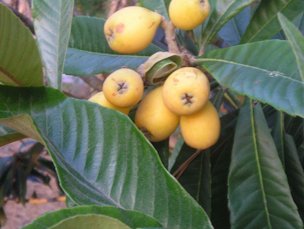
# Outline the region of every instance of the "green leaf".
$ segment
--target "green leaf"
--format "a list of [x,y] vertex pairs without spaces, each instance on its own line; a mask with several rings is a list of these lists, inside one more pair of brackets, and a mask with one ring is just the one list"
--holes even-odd
[[8,128],[6,128],[0,125],[0,147],[2,146],[21,139],[25,138],[25,136],[19,133],[15,132],[15,131]]
[[303,222],[304,220],[304,172],[298,155],[294,140],[293,139],[291,135],[285,134],[285,147],[286,154],[285,152],[286,162],[286,172],[291,191],[292,196],[297,206],[300,215],[302,219]]
[[[26,89],[18,89],[11,87],[0,86],[0,110],[0,124],[9,124],[12,128],[14,124],[11,119],[15,121],[21,117],[27,124],[28,128],[23,128],[29,135],[34,134],[42,139],[51,155],[56,166],[61,185],[69,197],[77,204],[87,204],[110,205],[126,209],[139,211],[158,220],[165,228],[212,228],[209,219],[203,210],[165,169],[162,164],[156,151],[126,115],[101,107],[94,103],[67,98],[62,94],[53,89],[37,88],[32,90]],[[20,121],[14,127],[19,128]]]
[[148,58],[148,56],[130,56],[115,54],[107,54],[84,51],[82,50],[69,48],[67,51],[67,54],[64,67],[64,73],[67,74],[77,76],[91,76],[95,74],[102,73],[109,73],[122,67],[127,67],[132,69],[136,69],[140,65],[145,62]]
[[224,25],[231,19],[245,8],[253,3],[256,0],[240,0],[238,1],[229,1],[229,4],[226,4],[221,7],[217,6],[217,17],[216,21],[210,21],[207,26],[205,30],[204,29],[202,44],[204,46],[209,43],[212,39],[214,39],[217,34]]
[[304,1],[300,0],[268,0],[266,1],[261,1],[260,5],[253,16],[251,21],[241,41],[243,43],[269,39],[278,32],[279,32],[281,28],[276,14],[281,13],[286,16],[289,20],[293,19],[303,11],[304,7]]
[[168,158],[170,154],[169,147],[169,141],[167,138],[166,140],[159,142],[155,142],[154,141],[153,146],[157,151],[159,156],[165,168],[168,168]]
[[154,1],[148,0],[139,0],[140,5],[151,10],[156,12],[160,14],[166,18],[168,20],[169,20],[168,9],[170,1],[171,0],[152,0]]
[[171,171],[178,157],[181,152],[182,148],[184,144],[184,140],[182,136],[180,135],[178,135],[175,146],[170,155],[168,161],[168,171]]
[[299,70],[302,81],[304,81],[304,38],[300,31],[296,28],[294,24],[289,21],[286,17],[281,14],[278,14],[278,17],[283,30],[287,38],[295,56],[297,62],[298,70]]
[[0,2],[0,32],[1,36],[0,43],[0,84],[2,83],[7,85],[20,86],[43,86],[43,80],[42,65],[37,46],[35,41],[29,29],[16,17],[14,13],[2,4]]
[[271,40],[235,46],[230,48],[214,50],[207,53],[196,61],[208,70],[221,85],[229,88],[237,92],[266,103],[278,109],[286,112],[292,115],[298,115],[304,118],[304,82],[302,82],[298,72],[295,58],[287,41]]
[[304,34],[304,12],[302,12],[302,13],[298,15],[294,22],[294,23],[298,29],[299,29],[302,34]]
[[210,152],[200,152],[199,156],[191,162],[187,169],[179,179],[179,181],[183,186],[193,197],[204,209],[210,217],[211,211],[211,175],[210,156]]
[[260,104],[254,105],[251,101],[243,107],[240,112],[234,139],[228,183],[228,197],[231,214],[230,216],[232,228],[303,228],[303,224],[291,195],[286,176],[281,162],[279,158],[262,110]]
[[[153,228],[156,227],[160,227],[160,225],[156,220],[141,213],[112,207],[87,206],[80,206],[72,208],[59,210],[54,212],[48,213],[40,217],[30,224],[23,228],[26,229],[40,229],[49,228],[58,225],[58,223],[63,221],[66,219],[71,219],[75,217],[83,216],[87,215],[104,216],[110,217],[113,219],[115,219],[131,228],[138,228],[149,227]],[[86,228],[97,228],[92,226],[90,223],[95,223],[88,219]],[[78,228],[76,225],[74,228]]]
[[227,195],[228,191],[228,176],[231,157],[232,146],[235,130],[237,118],[237,112],[233,112],[225,115],[221,118],[221,135],[219,139],[217,144],[212,148],[211,155],[211,220],[214,228],[227,229],[231,229],[230,225],[228,203]]
[[44,64],[46,77],[50,86],[60,89],[61,87],[61,77],[63,69],[63,65],[68,44],[73,13],[74,0],[55,0],[51,2],[47,0],[33,0],[33,20],[38,43],[43,60]]
[[292,136],[296,144],[296,147],[298,147],[303,143],[304,135],[304,122],[303,118],[299,117],[289,116],[290,115],[285,115],[284,125],[285,127],[285,132]]
[[251,13],[251,7],[246,7],[246,8],[242,10],[242,11],[227,22],[221,29],[218,33],[219,36],[225,41],[225,45],[227,44],[230,46],[239,44],[242,36],[244,33],[250,21]]
[[156,52],[162,50],[157,46],[152,43],[149,47],[135,55],[125,55],[119,54],[110,49],[108,45],[103,31],[105,20],[106,19],[80,16],[73,19],[70,40],[64,67],[64,73],[66,74],[78,76],[88,76],[100,73],[109,73],[122,67],[128,67],[134,69],[147,60],[149,56]]
[[126,225],[122,223],[118,220],[108,216],[91,214],[87,214],[87,215],[76,216],[63,220],[56,224],[51,227],[51,229],[71,229],[75,228],[80,229],[94,228],[107,229],[117,228],[118,229],[132,229]]
[[284,115],[282,112],[278,111],[277,110],[273,118],[275,123],[274,124],[272,134],[277,150],[279,156],[283,166],[285,169],[285,161],[284,142]]

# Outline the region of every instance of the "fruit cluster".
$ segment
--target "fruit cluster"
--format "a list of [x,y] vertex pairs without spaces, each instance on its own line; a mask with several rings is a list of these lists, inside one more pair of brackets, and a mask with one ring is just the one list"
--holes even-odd
[[205,74],[196,68],[190,67],[185,67],[177,70],[170,75],[166,80],[163,86],[158,87],[150,92],[144,97],[137,110],[135,118],[135,123],[144,133],[149,140],[154,141],[160,141],[169,137],[176,129],[179,123],[180,125],[181,133],[186,143],[193,148],[201,149],[205,149],[215,144],[218,139],[220,131],[220,122],[217,112],[212,103],[208,101],[209,93],[209,83]]
[[[135,119],[135,123],[142,131],[149,140],[155,142],[167,139],[176,129],[180,125],[181,133],[186,143],[193,148],[201,149],[205,149],[211,146],[217,141],[220,131],[220,123],[217,111],[209,100],[209,82],[205,74],[198,69],[193,67],[184,67],[175,71],[169,75],[162,86],[158,87],[147,93],[139,105],[136,112]],[[104,26],[104,32],[110,48],[117,52],[125,54],[139,52],[146,48],[151,42],[162,19],[159,14],[138,6],[132,6],[121,9],[108,18]],[[141,100],[144,92],[144,84],[140,75],[132,69],[123,68],[114,72],[107,77],[103,85],[103,90],[92,97],[89,100],[97,103],[105,107],[117,110],[126,114]],[[189,30],[193,29],[204,21],[208,16],[210,9],[208,0],[171,0],[169,7],[169,15],[172,22],[178,29]]]
[[[135,123],[142,131],[149,140],[155,142],[164,140],[170,136],[180,124],[181,133],[186,143],[193,148],[201,149],[205,149],[211,146],[217,141],[220,131],[220,122],[217,112],[212,103],[208,101],[209,95],[209,83],[205,74],[196,68],[190,67],[183,67],[172,73],[166,80],[163,85],[158,87],[147,93],[139,105],[136,112],[135,119]],[[143,95],[144,87],[142,79],[138,73],[130,69],[123,68],[114,72],[107,77],[103,85],[103,91],[98,93],[89,99],[91,101],[101,105],[128,114],[131,108],[135,106],[141,99]]]

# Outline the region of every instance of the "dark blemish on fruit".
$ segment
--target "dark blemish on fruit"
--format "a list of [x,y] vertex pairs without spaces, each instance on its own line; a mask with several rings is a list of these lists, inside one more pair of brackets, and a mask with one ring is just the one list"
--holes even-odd
[[118,84],[118,89],[117,90],[119,94],[123,94],[127,91],[128,87],[127,83],[125,82],[116,83]]
[[191,105],[193,102],[193,96],[190,94],[186,93],[182,96],[181,100],[182,99],[184,105],[186,105],[191,106]]

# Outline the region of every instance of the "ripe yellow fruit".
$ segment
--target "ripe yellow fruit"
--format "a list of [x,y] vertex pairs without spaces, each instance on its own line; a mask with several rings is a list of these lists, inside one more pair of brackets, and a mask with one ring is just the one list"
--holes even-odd
[[179,117],[175,114],[170,111],[164,104],[162,98],[162,87],[158,87],[147,94],[142,101],[139,106],[136,113],[135,118],[135,123],[138,127],[138,128],[142,130],[146,137],[151,141],[155,142],[164,140],[170,136],[174,132],[178,125],[179,121]]
[[177,70],[170,75],[166,80],[163,87],[163,98],[166,105],[171,111],[179,115],[187,115],[192,114],[200,110],[205,104],[208,101],[210,88],[208,79],[205,74],[196,68],[190,67],[185,67]]
[[203,108],[202,110],[191,115],[185,116],[180,117],[180,123],[181,133],[187,145],[197,149],[206,149],[210,147],[216,143],[220,135],[220,122],[218,114],[215,108],[211,102],[208,102]]
[[141,51],[147,47],[152,41],[158,27],[161,21],[161,16],[157,13],[149,10],[142,7],[136,6],[130,6],[121,9],[109,17],[105,23],[104,28],[104,32],[109,45],[114,51],[125,54],[135,53]]
[[204,20],[208,17],[210,10],[210,6],[208,0],[171,0],[169,7],[169,16],[173,24],[178,28],[184,30],[191,30],[193,29],[204,22]]
[[143,81],[141,77],[138,73],[131,69],[125,68],[117,70],[108,76],[104,82],[103,87],[103,91],[106,98],[109,102],[116,106],[121,107],[131,107],[139,102],[143,95],[144,88]]
[[98,104],[102,106],[107,108],[116,110],[121,112],[127,115],[129,114],[130,108],[129,107],[121,108],[123,107],[118,107],[110,103],[105,97],[103,92],[100,92],[92,96],[89,100],[90,101]]

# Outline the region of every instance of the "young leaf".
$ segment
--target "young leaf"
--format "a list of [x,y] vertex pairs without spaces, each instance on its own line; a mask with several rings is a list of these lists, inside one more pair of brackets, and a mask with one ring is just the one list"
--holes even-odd
[[101,18],[79,16],[74,18],[72,24],[71,35],[69,43],[69,47],[65,61],[64,69],[64,73],[79,76],[88,76],[99,73],[109,73],[122,67],[136,68],[141,64],[147,60],[149,56],[156,52],[161,50],[160,48],[153,44],[141,52],[140,52],[135,55],[122,55],[114,52],[108,45],[103,31],[105,20]]
[[60,89],[61,87],[61,77],[63,69],[63,65],[69,38],[70,32],[71,24],[73,13],[74,0],[54,0],[51,2],[47,0],[33,0],[33,15],[35,30],[40,51],[44,63],[46,76],[48,80],[50,86]]
[[230,48],[214,50],[207,53],[196,61],[208,70],[220,84],[237,92],[266,103],[278,109],[286,112],[292,115],[298,115],[304,118],[304,84],[297,70],[297,66],[295,58],[287,41],[271,40],[235,46]]
[[[66,209],[59,210],[54,212],[48,213],[38,218],[33,222],[25,227],[23,229],[39,229],[50,228],[67,219],[70,219],[78,216],[91,215],[112,217],[110,218],[115,219],[131,228],[143,228],[145,227],[158,228],[161,226],[156,220],[141,213],[112,207],[101,207],[91,205],[93,206],[83,206]],[[89,219],[85,222],[87,229],[92,228],[93,220]],[[78,228],[75,224],[73,228]]]
[[235,134],[228,183],[228,196],[231,213],[230,217],[231,219],[232,228],[258,228],[262,227],[271,228],[303,228],[303,224],[300,217],[295,204],[293,201],[285,173],[277,152],[262,110],[259,104],[255,106],[251,101],[243,107],[240,112]]
[[20,86],[43,86],[43,80],[42,65],[37,46],[35,41],[29,29],[16,17],[14,13],[2,4],[0,2],[0,32],[1,36],[0,43],[0,84],[2,83],[7,85]]
[[241,41],[242,43],[249,42],[258,41],[262,40],[269,39],[278,32],[279,32],[281,28],[277,18],[277,14],[280,13],[284,14],[288,19],[292,20],[303,11],[304,5],[304,0],[268,0],[266,1],[261,1],[261,2],[252,19]]
[[296,28],[294,24],[289,21],[286,17],[281,14],[278,14],[278,17],[283,30],[287,38],[295,56],[302,81],[304,81],[304,38],[300,31]]
[[213,228],[205,212],[164,168],[155,150],[127,116],[118,112],[104,108],[90,102],[77,100],[68,98],[54,89],[38,88],[30,90],[26,88],[18,89],[11,87],[0,86],[0,110],[0,123],[11,127],[20,128],[21,118],[28,128],[23,128],[27,135],[39,138],[46,146],[51,155],[56,166],[61,185],[69,197],[77,204],[87,204],[110,205],[121,208],[139,211],[158,220],[166,228]]

